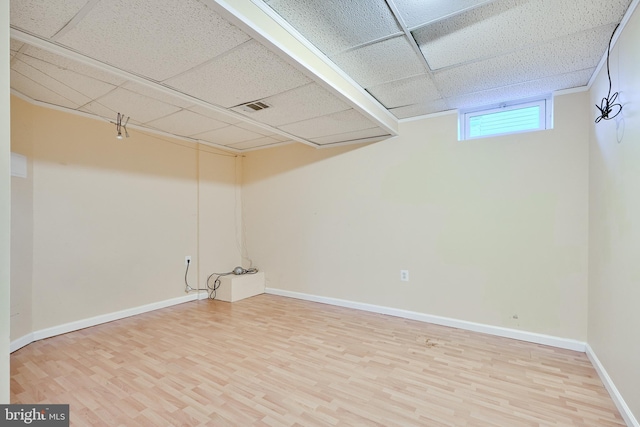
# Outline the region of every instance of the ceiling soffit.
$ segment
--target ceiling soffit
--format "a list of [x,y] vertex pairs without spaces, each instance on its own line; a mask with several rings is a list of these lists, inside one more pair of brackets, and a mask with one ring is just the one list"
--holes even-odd
[[[362,130],[378,139],[395,135],[398,123],[381,105],[337,70],[322,62],[325,70],[319,76],[311,72],[310,60],[301,66],[282,52],[283,41],[259,25],[252,24],[245,15],[236,18],[236,10],[212,1],[141,0],[133,3],[123,0],[70,2],[62,10],[52,3],[31,0],[12,2],[11,82],[13,90],[36,101],[113,120],[118,111],[132,117],[130,124],[236,150],[253,149],[273,144],[298,141],[315,147],[352,142],[352,132]],[[314,134],[304,130],[304,123],[354,108],[358,109],[361,119],[347,129],[339,128],[325,132],[336,136],[329,142],[315,142],[304,136]],[[249,114],[239,109],[241,105],[266,98],[270,108],[261,114]],[[269,22],[270,18],[251,2],[247,1],[253,19]],[[305,45],[291,36],[286,42],[287,48],[306,49]],[[288,132],[284,127],[294,123],[297,134]]]

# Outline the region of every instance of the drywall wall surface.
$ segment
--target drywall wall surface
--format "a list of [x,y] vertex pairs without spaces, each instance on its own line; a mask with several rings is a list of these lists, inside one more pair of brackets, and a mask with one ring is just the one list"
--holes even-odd
[[[28,112],[31,125],[31,160],[33,179],[32,327],[33,331],[185,295],[185,256],[192,256],[189,278],[196,287],[199,281],[199,249],[213,251],[213,247],[235,248],[237,242],[227,218],[233,218],[236,182],[234,172],[236,156],[216,156],[213,148],[201,149],[195,144],[130,129],[131,138],[116,140],[114,124],[31,105]],[[200,201],[200,196],[220,201],[214,210]],[[238,255],[231,255],[235,262],[225,261],[232,266],[240,262]],[[199,182],[200,170],[205,178]],[[23,123],[18,116],[15,123]]]
[[[397,308],[580,340],[586,340],[587,278],[588,133],[587,96],[585,92],[555,98],[555,128],[551,130],[467,141],[457,141],[457,116],[452,114],[401,123],[399,137],[367,146],[318,150],[296,145],[251,152],[245,158],[243,195],[247,248],[255,263],[266,272],[268,287]],[[409,270],[409,282],[400,282],[400,269]]]
[[9,48],[10,41],[9,32],[9,2],[3,2],[0,7],[0,404],[9,403],[10,395],[10,371],[9,354],[10,332],[10,233],[11,197],[10,158],[10,76],[9,65],[10,61]]
[[11,182],[11,305],[10,309],[11,341],[15,340],[32,332],[32,296],[33,254],[33,190],[32,139],[31,105],[16,97],[11,97],[11,104],[11,152],[26,157],[27,169],[26,177],[12,175]]
[[[589,308],[588,341],[591,346],[636,418],[640,420],[640,340],[637,335],[640,328],[640,265],[638,258],[640,250],[640,54],[638,47],[640,36],[640,13],[636,10],[621,34],[611,54],[610,63],[613,92],[619,91],[619,101],[624,106],[621,114],[614,119],[591,125],[590,152],[589,243]],[[605,65],[591,88],[590,110],[591,122],[600,114],[595,107],[608,92],[609,85]]]
[[[242,264],[241,259],[242,230],[240,213],[241,187],[239,174],[241,170],[242,158],[237,155],[229,153],[223,153],[202,145],[199,151],[199,183],[198,190],[199,228],[198,232],[199,240],[198,262],[200,267],[198,275],[200,288],[206,290],[206,279],[214,273],[222,273],[231,271],[237,266]],[[214,285],[215,275],[210,281],[210,286]]]

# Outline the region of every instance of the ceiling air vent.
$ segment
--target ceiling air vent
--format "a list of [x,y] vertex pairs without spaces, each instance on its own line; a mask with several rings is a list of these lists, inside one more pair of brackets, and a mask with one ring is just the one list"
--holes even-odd
[[246,104],[244,104],[241,108],[245,111],[250,112],[254,112],[270,108],[270,105],[260,101],[255,101],[257,102],[253,102]]

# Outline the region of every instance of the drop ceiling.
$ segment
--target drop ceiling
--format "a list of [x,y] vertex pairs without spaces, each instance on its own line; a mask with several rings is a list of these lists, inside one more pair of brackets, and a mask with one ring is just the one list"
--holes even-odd
[[[396,135],[398,119],[549,94],[555,91],[586,86],[603,58],[613,29],[630,11],[631,0],[594,1],[590,0],[234,0],[11,0],[11,88],[15,94],[40,104],[112,121],[119,112],[131,117],[129,130],[161,132],[238,152],[294,142],[320,147],[378,141]],[[243,105],[258,101],[269,107],[255,112]]]

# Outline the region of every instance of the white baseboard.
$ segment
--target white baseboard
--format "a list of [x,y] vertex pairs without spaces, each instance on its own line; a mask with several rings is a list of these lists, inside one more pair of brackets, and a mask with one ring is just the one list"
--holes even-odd
[[633,414],[617,389],[615,385],[589,344],[586,344],[586,353],[604,385],[628,427],[640,427],[640,424]]
[[489,325],[432,315],[411,311],[345,300],[271,288],[266,288],[265,293],[316,302],[388,315],[471,331],[529,342],[582,352],[586,351],[586,343],[581,341],[524,331]]
[[160,309],[179,304],[196,300],[206,299],[209,295],[203,289],[197,294],[192,294],[148,304],[119,311],[76,321],[32,332],[21,337],[15,340],[10,343],[10,353],[15,351],[35,341],[101,324],[147,312]]
[[9,346],[10,353],[12,353],[17,350],[35,341],[34,338],[33,333],[31,332],[15,340],[10,342],[10,348]]

